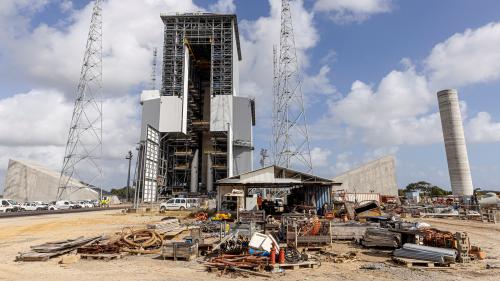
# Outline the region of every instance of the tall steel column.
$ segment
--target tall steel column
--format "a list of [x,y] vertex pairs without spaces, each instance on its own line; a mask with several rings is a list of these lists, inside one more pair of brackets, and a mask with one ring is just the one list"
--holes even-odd
[[444,139],[451,185],[453,195],[460,196],[469,196],[473,195],[473,187],[464,133],[457,90],[453,89],[449,89],[447,90],[443,90],[437,93]]
[[301,82],[296,52],[289,0],[282,0],[281,17],[281,28],[279,52],[279,59],[276,58],[276,51],[274,51],[275,58],[273,91],[274,96],[273,101],[273,150],[274,164],[288,168],[293,166],[298,169],[311,173],[313,168],[311,158],[308,130],[301,86]]
[[57,199],[64,197],[69,198],[74,191],[81,186],[74,186],[72,178],[77,179],[87,184],[95,186],[102,175],[102,171],[99,163],[102,153],[102,10],[101,6],[102,0],[95,0],[92,15],[79,83],[78,83],[73,113],[60,176]]

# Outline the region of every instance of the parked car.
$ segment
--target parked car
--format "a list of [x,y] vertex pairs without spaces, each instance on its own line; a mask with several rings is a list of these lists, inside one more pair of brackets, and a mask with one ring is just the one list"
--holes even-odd
[[78,207],[73,204],[72,202],[65,200],[55,201],[55,207],[58,209],[62,209],[62,210],[66,209],[70,209],[79,208],[79,205]]
[[21,205],[21,209],[25,211],[35,211],[44,210],[48,210],[48,205],[45,204],[41,204],[37,202],[25,202],[25,203]]
[[94,205],[88,201],[84,200],[79,200],[81,201],[77,201],[78,204],[82,206],[82,208],[90,208],[94,207]]
[[58,208],[55,204],[55,202],[52,203],[52,202],[48,204],[48,210],[53,211],[58,210]]
[[160,204],[160,211],[163,212],[167,210],[184,210],[189,208],[188,198],[174,198],[173,199],[169,199],[169,200]]
[[11,199],[2,199],[2,204],[1,204],[3,208],[2,209],[6,211],[4,212],[17,212],[22,210],[21,205],[15,201]]
[[70,201],[71,206],[72,204],[72,209],[77,209],[84,208],[84,206],[76,201]]
[[90,200],[90,203],[93,204],[93,207],[100,207],[100,205],[99,200]]
[[44,207],[46,206],[48,210],[48,207],[50,205],[42,201],[33,201],[33,203],[35,203],[39,205]]

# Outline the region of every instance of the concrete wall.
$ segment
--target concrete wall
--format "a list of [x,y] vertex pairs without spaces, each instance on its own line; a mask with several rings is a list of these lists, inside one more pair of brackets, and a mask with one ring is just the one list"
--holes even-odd
[[396,174],[395,161],[394,157],[390,155],[365,164],[357,168],[341,174],[333,178],[333,181],[343,183],[339,188],[351,193],[378,193],[382,195],[398,196],[398,188],[396,180]]
[[234,164],[233,171],[234,175],[237,175],[248,172],[252,170],[252,150],[249,149],[245,147],[234,147],[233,156],[234,154]]
[[[4,198],[14,199],[19,202],[36,201],[42,201],[46,202],[55,201],[57,196],[59,181],[59,173],[51,170],[39,165],[22,161],[14,160],[9,160],[9,166],[6,174]],[[99,199],[99,193],[89,188],[84,187],[84,185],[72,179],[71,185],[82,187],[72,189],[67,191],[67,197],[62,199],[75,200]]]

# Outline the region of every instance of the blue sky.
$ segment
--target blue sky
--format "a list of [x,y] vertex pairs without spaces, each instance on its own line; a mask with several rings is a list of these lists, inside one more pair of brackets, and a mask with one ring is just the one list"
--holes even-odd
[[[450,87],[459,89],[474,186],[500,190],[500,94],[500,13],[500,2],[492,0],[475,1],[465,0],[369,0],[357,1],[335,0],[293,0],[292,6],[298,53],[303,67],[304,91],[311,134],[315,173],[328,177],[389,153],[396,155],[398,184],[402,187],[413,181],[425,180],[449,189],[449,180],[437,106],[436,91]],[[87,32],[91,6],[87,0],[64,1],[48,0],[5,0],[0,3],[0,25],[10,26],[0,31],[0,127],[0,179],[4,174],[9,158],[27,159],[59,170],[72,106],[72,96],[77,80]],[[105,116],[109,130],[105,137],[105,185],[110,186],[124,185],[126,175],[126,161],[122,158],[138,139],[139,115],[138,93],[148,82],[152,48],[161,46],[163,28],[158,14],[191,11],[236,12],[240,23],[243,58],[240,67],[241,94],[255,97],[258,109],[255,133],[255,156],[257,165],[259,148],[269,148],[270,102],[272,98],[269,71],[272,67],[272,45],[279,42],[279,0],[213,0],[159,1],[107,0],[103,6],[104,28],[104,82],[106,91]]]

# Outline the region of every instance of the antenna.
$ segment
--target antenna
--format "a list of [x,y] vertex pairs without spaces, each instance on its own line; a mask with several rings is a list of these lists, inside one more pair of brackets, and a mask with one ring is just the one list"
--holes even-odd
[[151,88],[152,90],[156,90],[156,76],[157,58],[157,47],[153,48],[153,59],[152,64],[151,81]]
[[262,168],[265,167],[266,163],[266,158],[268,158],[269,157],[268,152],[268,150],[266,149],[261,149],[260,152],[260,156],[261,156],[260,160],[260,164]]
[[[82,183],[92,186],[102,177],[102,171],[98,162],[102,154],[102,6],[101,8],[102,0],[95,0],[92,15],[80,77],[76,91],[76,95],[69,133],[66,145],[65,154],[61,171],[57,196],[58,201],[64,197],[70,200],[71,193],[75,192],[82,187]],[[101,188],[101,198],[102,196],[102,186]]]
[[299,167],[307,172],[312,173],[312,163],[311,159],[309,138],[300,77],[295,45],[290,6],[289,0],[282,0],[281,15],[281,25],[279,55],[279,60],[276,59],[276,50],[274,47],[274,70],[273,93],[273,154],[275,166],[277,165],[289,168],[293,165]]

